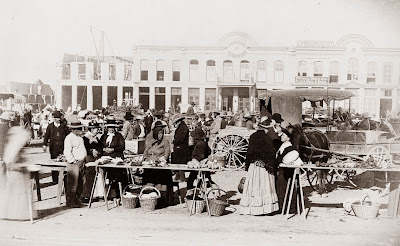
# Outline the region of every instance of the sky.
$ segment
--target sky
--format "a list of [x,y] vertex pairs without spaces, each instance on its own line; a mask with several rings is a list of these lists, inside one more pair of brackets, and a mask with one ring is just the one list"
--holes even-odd
[[[15,0],[0,2],[0,82],[16,81],[23,82],[32,82],[38,79],[53,85],[57,80],[57,66],[65,53],[88,55],[96,55],[91,35],[91,26],[106,33],[115,55],[131,56],[133,45],[162,45],[215,46],[220,38],[229,32],[244,32],[253,37],[260,46],[286,46],[296,44],[296,40],[321,40],[336,41],[347,34],[360,34],[365,36],[377,47],[400,48],[400,0],[269,0],[206,0],[200,1],[184,0],[109,0],[66,0]],[[106,45],[106,54],[111,55],[111,49]],[[99,31],[94,31],[95,37],[99,37]]]

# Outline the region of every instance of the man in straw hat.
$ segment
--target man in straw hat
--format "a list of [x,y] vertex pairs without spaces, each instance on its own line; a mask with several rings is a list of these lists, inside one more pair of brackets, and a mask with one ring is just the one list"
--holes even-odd
[[[49,144],[50,157],[52,160],[56,158],[63,153],[64,149],[64,141],[66,137],[69,133],[69,130],[66,124],[62,123],[61,120],[62,114],[58,111],[54,111],[52,115],[54,119],[54,121],[48,125],[44,136],[43,145],[43,149],[45,152]],[[58,171],[52,171],[52,179],[53,183],[58,183]]]
[[124,138],[124,139],[129,141],[133,139],[134,137],[134,131],[131,121],[132,123],[132,121],[134,117],[129,110],[125,115],[124,117],[124,121],[122,131],[122,133],[121,133]]
[[65,137],[64,154],[68,162],[67,167],[66,197],[66,205],[69,207],[81,207],[80,197],[82,193],[83,187],[83,178],[85,165],[86,154],[86,150],[83,138],[81,136],[83,132],[83,126],[79,120],[76,120],[71,122],[68,126],[72,132]]

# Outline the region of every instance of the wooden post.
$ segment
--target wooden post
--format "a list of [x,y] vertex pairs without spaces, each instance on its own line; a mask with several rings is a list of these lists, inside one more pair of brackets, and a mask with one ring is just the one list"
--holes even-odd
[[389,195],[388,208],[387,215],[390,217],[396,218],[399,211],[398,211],[400,206],[399,205],[399,199],[400,193],[399,195],[400,188],[400,184],[394,183],[396,184],[391,183]]

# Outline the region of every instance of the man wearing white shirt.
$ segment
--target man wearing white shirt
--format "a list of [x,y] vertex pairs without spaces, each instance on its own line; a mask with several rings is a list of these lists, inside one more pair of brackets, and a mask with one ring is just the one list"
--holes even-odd
[[66,205],[69,207],[81,207],[80,198],[83,188],[83,183],[84,167],[86,155],[86,150],[83,139],[81,136],[83,132],[82,130],[83,126],[79,121],[73,121],[69,126],[72,132],[66,136],[64,143],[64,154],[68,162],[67,167],[66,199]]

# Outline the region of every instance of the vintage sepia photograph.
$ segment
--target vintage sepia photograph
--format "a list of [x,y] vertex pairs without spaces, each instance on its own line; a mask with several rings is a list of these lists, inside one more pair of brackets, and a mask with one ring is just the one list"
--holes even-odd
[[0,1],[0,245],[194,245],[239,246],[252,245],[400,245],[400,0],[202,0],[80,0]]

